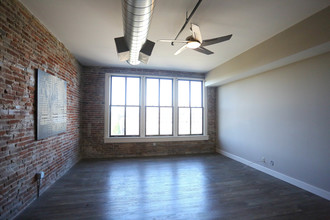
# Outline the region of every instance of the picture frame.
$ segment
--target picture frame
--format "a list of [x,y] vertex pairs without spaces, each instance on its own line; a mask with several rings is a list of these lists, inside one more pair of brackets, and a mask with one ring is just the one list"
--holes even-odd
[[38,140],[42,139],[59,134],[60,133],[66,132],[67,116],[67,82],[57,77],[38,69],[37,72],[37,132],[36,139]]

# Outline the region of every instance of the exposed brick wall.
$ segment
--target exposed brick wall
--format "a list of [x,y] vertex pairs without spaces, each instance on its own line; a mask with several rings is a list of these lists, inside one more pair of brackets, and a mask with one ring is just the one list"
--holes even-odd
[[215,114],[216,88],[207,88],[208,95],[207,99],[208,107],[208,128],[209,140],[207,141],[179,142],[158,142],[156,146],[153,146],[153,143],[104,143],[104,111],[105,107],[104,103],[105,85],[105,73],[114,73],[137,74],[149,75],[172,76],[185,76],[199,78],[204,78],[204,74],[177,72],[170,71],[150,70],[129,69],[119,68],[106,68],[84,67],[82,71],[82,85],[83,89],[82,96],[82,133],[81,146],[83,157],[88,158],[132,157],[137,156],[171,155],[180,154],[206,153],[215,152],[216,133]]
[[[12,218],[36,198],[36,184],[35,173],[41,171],[45,171],[45,178],[42,184],[42,192],[59,178],[79,160],[79,122],[80,106],[79,102],[80,94],[79,88],[80,80],[79,65],[67,49],[17,0],[0,0],[0,66],[1,70],[0,81],[0,196],[0,219]],[[40,69],[67,81],[67,132],[38,141],[35,140],[35,120],[36,104],[35,99],[36,69]]]

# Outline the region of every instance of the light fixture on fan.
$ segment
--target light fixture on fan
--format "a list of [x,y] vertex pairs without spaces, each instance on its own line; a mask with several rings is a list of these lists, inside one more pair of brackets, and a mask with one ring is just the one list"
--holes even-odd
[[187,48],[194,49],[198,48],[201,44],[200,42],[195,41],[191,41],[187,43]]
[[191,24],[191,28],[190,29],[192,33],[192,35],[187,37],[186,40],[175,40],[177,39],[169,40],[158,40],[161,42],[168,42],[172,44],[173,46],[173,43],[184,43],[184,45],[175,52],[175,56],[179,54],[183,51],[188,48],[207,55],[213,54],[214,53],[203,46],[207,46],[223,42],[228,40],[231,39],[232,35],[228,35],[211,39],[203,40],[201,34],[199,26],[195,24]]

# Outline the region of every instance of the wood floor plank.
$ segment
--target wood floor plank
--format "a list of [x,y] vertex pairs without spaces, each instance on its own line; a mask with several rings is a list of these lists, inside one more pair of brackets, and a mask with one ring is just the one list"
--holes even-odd
[[127,219],[264,219],[330,219],[330,202],[324,199],[232,160],[217,154],[208,154],[205,155],[118,159],[102,160],[82,160],[27,208],[17,219]]

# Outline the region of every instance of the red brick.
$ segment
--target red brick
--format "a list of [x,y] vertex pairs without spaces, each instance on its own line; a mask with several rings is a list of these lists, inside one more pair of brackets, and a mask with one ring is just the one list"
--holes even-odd
[[4,115],[0,116],[1,119],[14,119],[15,117],[15,115]]
[[[81,147],[84,157],[94,157],[101,158],[143,156],[168,155],[182,154],[205,153],[211,153],[215,152],[215,124],[211,122],[215,121],[215,102],[216,88],[207,88],[208,100],[208,110],[207,115],[208,123],[208,129],[209,141],[179,142],[161,142],[157,143],[157,146],[153,146],[152,143],[129,143],[115,144],[104,143],[104,97],[105,73],[121,73],[130,72],[138,75],[173,76],[185,77],[189,73],[189,77],[200,78],[204,78],[204,74],[154,70],[115,68],[84,67],[82,71],[82,88],[84,88],[83,93],[81,126],[82,136]],[[90,133],[88,130],[88,125],[92,125]]]
[[6,79],[5,78],[5,83],[8,85],[10,85],[14,83],[14,81]]
[[[59,178],[72,166],[79,160],[79,119],[79,108],[80,92],[79,88],[80,76],[78,69],[79,65],[67,49],[45,29],[18,0],[2,0],[0,6],[0,29],[6,33],[6,43],[2,49],[1,58],[6,61],[1,67],[0,88],[1,109],[0,114],[0,173],[6,173],[6,177],[0,179],[0,201],[1,219],[11,219],[33,201],[35,197],[35,172],[42,170],[46,171],[46,178],[42,185],[46,188]],[[35,114],[36,108],[35,97],[35,69],[40,68],[44,64],[49,67],[43,71],[56,75],[68,82],[68,91],[72,92],[68,98],[68,112],[67,127],[68,131],[64,133],[38,141],[35,140]],[[37,41],[39,51],[34,49]],[[23,70],[27,66],[29,71]]]

